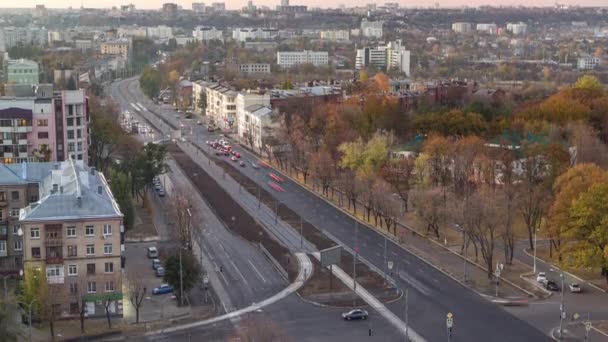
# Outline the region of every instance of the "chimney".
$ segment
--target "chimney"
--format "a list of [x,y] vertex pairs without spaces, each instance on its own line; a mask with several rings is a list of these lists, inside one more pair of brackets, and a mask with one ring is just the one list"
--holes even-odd
[[77,198],[77,207],[81,208],[82,206],[82,198],[83,197],[79,196]]
[[101,195],[103,191],[103,188],[100,184],[97,189],[98,190],[98,194],[99,194]]
[[58,190],[58,184],[53,184],[52,187],[52,193],[56,193]]

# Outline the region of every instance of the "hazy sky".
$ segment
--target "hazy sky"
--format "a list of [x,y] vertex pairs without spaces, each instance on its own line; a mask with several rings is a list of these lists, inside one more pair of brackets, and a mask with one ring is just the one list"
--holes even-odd
[[[164,2],[174,2],[186,8],[191,8],[191,0],[179,0],[175,1],[167,0],[0,0],[0,7],[17,8],[22,8],[33,7],[37,4],[44,4],[48,8],[66,8],[70,6],[78,9],[82,4],[86,7],[109,7],[132,3],[138,8],[160,8]],[[487,5],[498,6],[523,5],[546,6],[552,6],[556,0],[539,0],[532,2],[526,0],[438,0],[440,7],[471,6]],[[396,0],[377,1],[372,0],[290,0],[291,4],[304,5],[312,7],[337,7],[341,4],[346,4],[347,6],[362,5],[369,3],[374,3],[381,4],[385,2],[395,2]],[[562,0],[558,3],[582,6],[608,6],[608,0]],[[403,6],[414,7],[433,6],[436,0],[409,0],[407,1],[397,1]],[[225,3],[229,9],[240,8],[246,4],[248,0],[226,0]],[[273,7],[281,2],[279,0],[254,0],[254,4],[261,5],[265,5]],[[221,0],[196,0],[209,4],[215,1],[223,1]]]

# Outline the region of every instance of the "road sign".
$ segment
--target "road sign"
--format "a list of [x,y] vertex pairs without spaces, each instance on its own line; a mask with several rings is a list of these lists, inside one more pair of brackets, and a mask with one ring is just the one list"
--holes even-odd
[[394,266],[393,261],[388,261],[388,269],[391,270],[392,270],[393,266]]
[[573,319],[576,320],[577,320],[581,317],[580,316],[578,313],[574,313],[573,315]]
[[591,321],[586,321],[585,324],[585,328],[588,333],[591,330],[592,326],[592,325]]
[[341,260],[341,255],[342,247],[339,245],[320,251],[321,261],[321,263],[322,267],[326,267],[335,264],[339,264]]
[[209,281],[208,276],[204,275],[206,276],[203,276],[203,282],[206,286],[207,285]]
[[451,312],[447,314],[446,322],[447,328],[450,328],[450,330],[453,326],[453,316]]

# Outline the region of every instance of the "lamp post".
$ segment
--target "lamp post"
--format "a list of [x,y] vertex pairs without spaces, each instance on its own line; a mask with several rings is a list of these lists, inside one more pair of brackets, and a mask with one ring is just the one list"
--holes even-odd
[[34,297],[29,303],[20,301],[17,303],[19,303],[27,307],[28,319],[28,327],[29,325],[28,332],[28,338],[29,342],[33,341],[32,340],[32,307],[33,303],[37,301]]
[[560,312],[560,319],[559,336],[560,340],[563,340],[563,321],[566,315],[564,304],[564,273],[562,269],[560,274],[561,282],[561,291]]
[[533,250],[534,248],[533,265],[533,273],[536,274],[537,264],[537,230],[539,229],[535,229],[534,232],[534,245]]

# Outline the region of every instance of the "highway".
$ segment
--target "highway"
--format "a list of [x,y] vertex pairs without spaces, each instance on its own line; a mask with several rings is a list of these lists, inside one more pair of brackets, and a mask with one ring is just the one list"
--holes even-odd
[[[409,322],[416,331],[429,341],[438,341],[446,338],[446,313],[451,312],[454,316],[454,335],[452,341],[549,341],[548,331],[540,331],[502,309],[492,304],[395,244],[389,242],[388,259],[395,262],[394,277],[398,287],[409,290]],[[280,193],[268,187],[267,169],[240,168],[234,165],[240,171],[273,194],[277,199],[315,226],[328,232],[343,244],[351,248],[355,247],[354,232],[355,223],[353,219],[300,186],[286,179],[281,185],[287,191]],[[177,119],[174,112],[168,107],[161,108],[141,94],[136,80],[124,80],[113,86],[113,92],[117,97],[124,96],[130,97],[124,101],[138,104],[160,114],[174,126],[184,125],[191,133],[190,140],[204,147],[204,140],[212,139],[205,129],[191,120]],[[383,252],[384,236],[360,224],[357,235],[361,256],[381,270],[385,268]],[[398,317],[403,317],[403,303],[399,301],[389,306]],[[256,160],[257,158],[243,149],[238,149],[245,159]],[[167,124],[157,119],[157,124],[161,129],[168,128]],[[119,87],[123,87],[123,91],[116,91]]]

